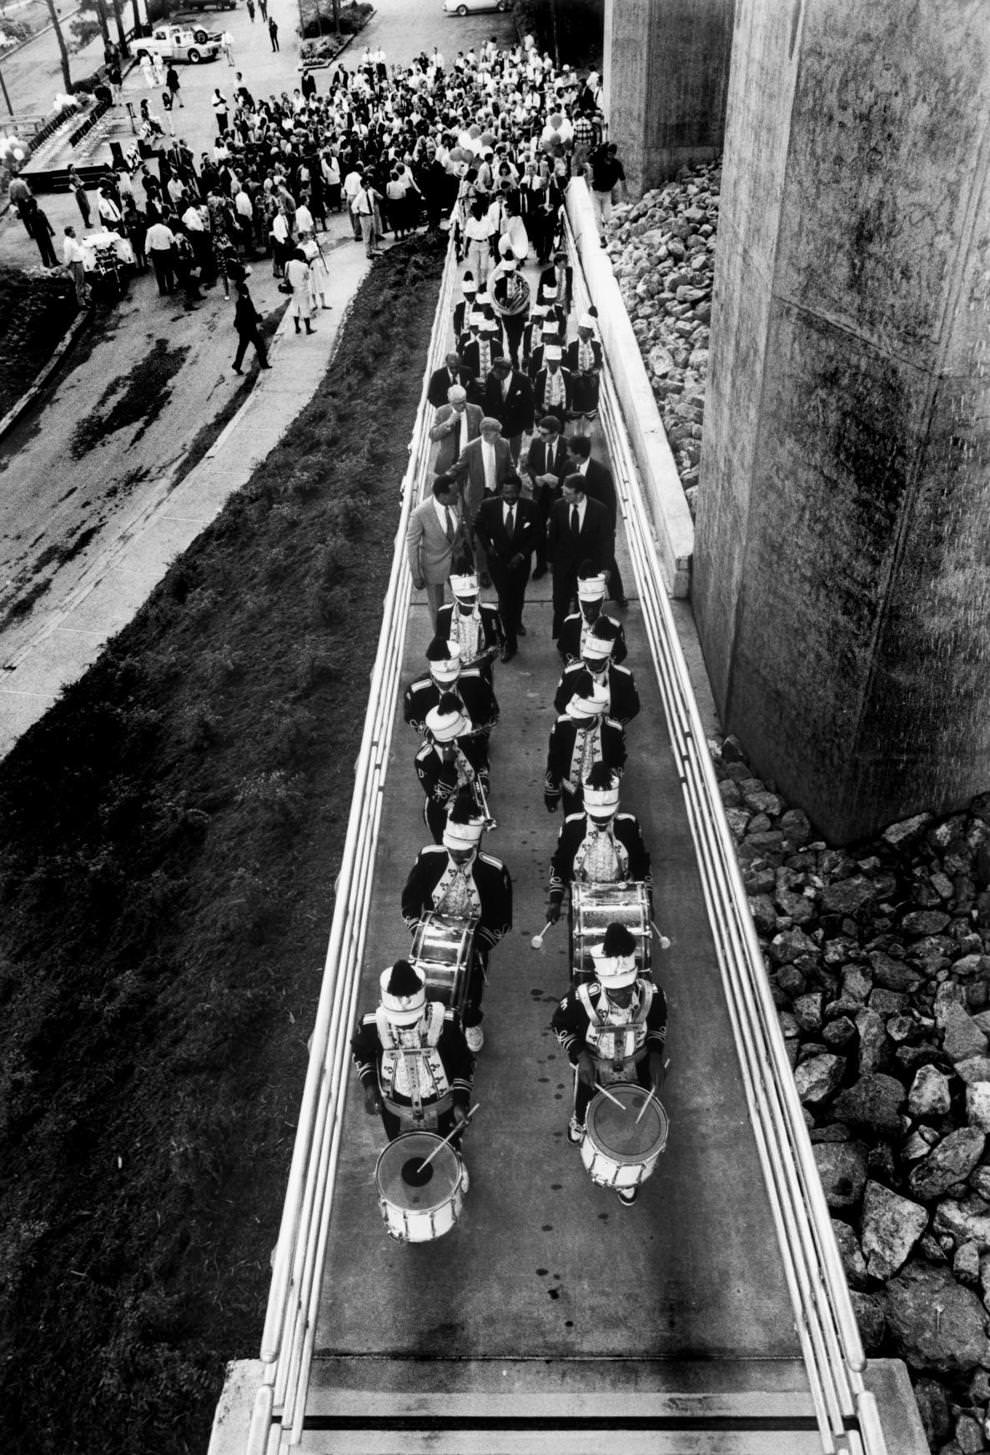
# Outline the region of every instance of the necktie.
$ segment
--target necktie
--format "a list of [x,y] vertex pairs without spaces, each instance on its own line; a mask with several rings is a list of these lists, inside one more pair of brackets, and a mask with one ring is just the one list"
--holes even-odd
[[452,513],[450,507],[444,507],[446,525],[445,532],[448,542],[452,542],[455,534],[455,528]]
[[575,504],[571,509],[570,520],[570,527],[572,532],[576,537],[580,532],[580,524],[578,508]]
[[514,504],[507,506],[507,512],[505,526],[507,537],[511,539],[514,533]]

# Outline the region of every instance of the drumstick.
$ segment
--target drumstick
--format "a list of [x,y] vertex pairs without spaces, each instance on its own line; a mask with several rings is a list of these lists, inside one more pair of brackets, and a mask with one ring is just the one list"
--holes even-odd
[[480,1102],[470,1109],[463,1122],[454,1127],[451,1131],[424,1160],[417,1169],[417,1173],[421,1173],[433,1160],[439,1153],[443,1146],[448,1145],[454,1136],[463,1131],[470,1119],[479,1108]]
[[[654,1083],[651,1087],[649,1097],[645,1100],[641,1109],[636,1119],[637,1126],[646,1110],[652,1100],[656,1100],[658,1105],[661,1104],[657,1095],[657,1087]],[[665,1074],[671,1062],[668,1057],[664,1063],[663,1070]]]
[[531,946],[538,949],[542,947],[543,940],[546,934],[556,921],[548,920],[540,933],[532,937],[531,942]]
[[669,948],[671,944],[671,940],[661,931],[655,920],[651,919],[650,923],[653,930],[657,935],[660,949],[665,950]]
[[615,1096],[597,1082],[594,1083],[597,1092],[598,1091],[625,1112],[627,1109],[620,1099]]

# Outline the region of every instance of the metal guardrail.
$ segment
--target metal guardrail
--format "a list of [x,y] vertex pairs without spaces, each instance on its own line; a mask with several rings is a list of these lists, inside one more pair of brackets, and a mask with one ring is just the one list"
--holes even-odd
[[[273,1260],[272,1279],[260,1353],[265,1369],[252,1412],[247,1455],[275,1455],[301,1440],[348,1082],[349,1040],[356,1012],[386,774],[411,587],[404,543],[408,517],[428,470],[432,410],[426,401],[426,380],[445,352],[456,269],[451,248],[443,276],[424,377],[424,388],[410,446],[410,458],[401,486],[401,504],[377,653],[370,677],[369,705],[354,773],[355,786],[335,894],[334,911],[279,1236]],[[273,1427],[282,1422],[276,1439]]]
[[[829,1455],[888,1455],[875,1400],[863,1384],[865,1357],[769,985],[691,683],[668,598],[655,565],[656,549],[620,407],[606,358],[603,373],[601,419],[616,482],[641,609],[681,783],[754,1132],[824,1451]],[[583,275],[570,238],[576,291],[583,287]]]

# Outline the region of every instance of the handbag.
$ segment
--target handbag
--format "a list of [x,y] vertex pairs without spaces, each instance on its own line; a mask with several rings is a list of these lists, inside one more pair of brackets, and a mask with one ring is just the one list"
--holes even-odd
[[292,294],[294,291],[292,283],[287,278],[283,278],[277,285],[277,289],[280,293],[287,294]]

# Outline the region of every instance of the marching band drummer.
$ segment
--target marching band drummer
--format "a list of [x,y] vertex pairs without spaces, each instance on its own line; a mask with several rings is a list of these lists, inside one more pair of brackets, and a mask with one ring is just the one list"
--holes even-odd
[[440,845],[430,844],[421,850],[411,870],[401,895],[401,914],[412,931],[424,915],[436,913],[458,919],[478,918],[463,1015],[463,1024],[468,1047],[474,1053],[481,1051],[484,1041],[481,1004],[489,952],[512,927],[512,884],[505,864],[478,849],[485,826],[470,797],[461,792],[451,807]]
[[463,669],[477,669],[490,684],[493,676],[493,660],[500,653],[506,639],[496,604],[479,601],[479,579],[471,564],[462,561],[448,579],[454,601],[440,607],[437,616],[436,637],[457,644]]
[[466,787],[475,799],[477,808],[484,814],[489,788],[489,769],[486,738],[473,732],[473,726],[457,698],[446,693],[435,707],[427,713],[425,724],[426,737],[415,758],[416,773],[425,794],[424,820],[436,844],[441,843],[449,803]]
[[[578,1146],[584,1138],[586,1110],[594,1095],[596,1084],[606,1087],[618,1081],[633,1082],[659,1093],[664,1077],[663,1053],[668,1019],[667,1002],[662,988],[652,981],[638,976],[635,958],[636,941],[625,925],[616,922],[607,927],[602,945],[591,950],[596,972],[591,981],[574,985],[560,1002],[550,1024],[576,1072],[574,1108],[568,1124],[568,1140]],[[637,1200],[639,1188],[615,1188],[619,1200],[629,1206]]]
[[575,694],[568,703],[565,713],[558,717],[550,733],[544,786],[544,801],[548,812],[555,813],[563,800],[565,817],[582,811],[585,780],[595,764],[603,762],[620,773],[626,762],[625,734],[621,724],[607,716],[607,700],[603,693],[593,693],[586,697]]
[[553,924],[560,919],[564,894],[572,881],[604,883],[642,882],[652,887],[651,862],[636,815],[619,812],[620,792],[620,775],[605,763],[599,762],[592,767],[584,781],[584,811],[569,815],[562,826],[551,862],[546,919]]
[[579,567],[577,589],[579,611],[566,617],[556,644],[566,667],[580,661],[583,656],[583,649],[593,626],[600,619],[611,623],[617,632],[612,643],[611,662],[621,664],[629,654],[622,625],[604,613],[604,604],[607,598],[608,584],[604,573],[595,572],[593,564],[588,560]]
[[427,647],[426,654],[429,670],[428,675],[415,679],[405,691],[403,708],[405,721],[422,734],[425,730],[427,713],[439,704],[440,698],[449,692],[456,698],[463,712],[470,718],[474,730],[487,738],[499,717],[499,707],[490,683],[474,668],[461,670],[460,649],[456,644],[437,637]]
[[633,675],[629,669],[615,664],[612,655],[619,629],[611,619],[598,617],[582,644],[580,661],[565,668],[555,693],[554,704],[558,713],[564,711],[573,694],[590,695],[594,693],[607,696],[609,715],[625,727],[640,711],[640,702]]
[[425,978],[408,960],[400,958],[380,975],[380,1002],[376,1009],[360,1018],[351,1042],[352,1055],[364,1091],[365,1107],[369,1115],[380,1114],[388,1141],[407,1131],[428,1130],[444,1137],[467,1120],[474,1062],[454,1013],[439,1002],[427,1000]]

